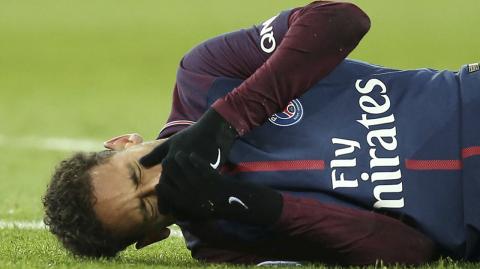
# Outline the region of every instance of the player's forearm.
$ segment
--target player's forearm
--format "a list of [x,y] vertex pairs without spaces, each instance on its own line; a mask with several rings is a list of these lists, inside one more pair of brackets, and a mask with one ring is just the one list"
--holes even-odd
[[315,83],[330,73],[356,46],[369,29],[370,23],[368,16],[353,4],[343,3],[316,2],[294,12],[290,20],[290,26],[281,43],[271,57],[244,82],[236,89],[223,98],[218,100],[213,106],[222,116],[236,128],[239,134],[244,134],[254,127],[260,125],[271,115],[284,108],[288,102],[302,94]]
[[324,204],[312,199],[296,198],[289,196],[284,196],[284,203],[282,216],[275,227],[276,233],[287,235],[285,241],[291,245],[289,252],[295,257],[311,260],[319,260],[330,263],[339,263],[349,265],[373,264],[380,259],[387,263],[422,264],[432,259],[435,253],[435,247],[432,241],[424,235],[403,223],[397,220],[377,213],[338,206]]

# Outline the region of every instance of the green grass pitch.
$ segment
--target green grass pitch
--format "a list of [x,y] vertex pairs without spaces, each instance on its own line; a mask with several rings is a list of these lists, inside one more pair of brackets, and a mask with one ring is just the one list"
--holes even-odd
[[[82,147],[92,148],[92,141],[101,141],[115,135],[137,131],[149,139],[154,138],[168,115],[177,64],[184,53],[196,44],[217,34],[256,24],[284,9],[309,3],[303,0],[248,0],[242,1],[208,0],[201,1],[189,0],[168,1],[138,0],[68,1],[0,0],[0,224],[15,221],[39,221],[43,217],[40,200],[54,165],[68,154],[69,139],[86,139]],[[440,0],[354,1],[369,14],[372,20],[372,30],[350,57],[397,68],[412,68],[427,67],[456,70],[463,64],[480,61],[479,0],[450,1]],[[0,233],[0,268],[178,268],[207,266],[192,260],[181,238],[175,237],[141,251],[129,249],[114,260],[94,260],[76,259],[66,253],[46,230],[39,229],[1,228]],[[423,268],[479,268],[480,264],[457,263],[447,259]],[[232,267],[220,265],[211,268]]]

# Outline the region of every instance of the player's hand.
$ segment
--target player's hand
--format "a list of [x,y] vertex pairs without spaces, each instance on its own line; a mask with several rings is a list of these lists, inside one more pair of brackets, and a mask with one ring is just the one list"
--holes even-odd
[[[214,109],[210,108],[200,119],[198,122],[176,134],[157,147],[151,152],[140,159],[140,163],[147,168],[160,164],[164,159],[167,163],[173,161],[174,157],[177,152],[182,151],[188,154],[194,152],[202,158],[209,161],[211,167],[215,169],[219,168],[225,162],[234,141],[238,135],[234,128],[218,113]],[[164,168],[162,177],[168,176],[173,168]]]
[[188,155],[179,151],[175,156],[174,160],[166,162],[166,168],[173,172],[166,177],[161,179],[156,188],[158,199],[159,213],[164,214],[170,214],[180,220],[205,220],[215,218],[229,219],[245,223],[264,225],[273,224],[280,216],[283,205],[283,199],[281,194],[271,189],[254,184],[223,177],[206,162],[194,153]]

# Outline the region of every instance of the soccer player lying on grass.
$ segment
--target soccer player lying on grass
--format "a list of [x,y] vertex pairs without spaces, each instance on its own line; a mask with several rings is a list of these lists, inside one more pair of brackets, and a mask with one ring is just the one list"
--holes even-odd
[[459,72],[439,71],[428,69],[401,71],[345,59],[369,29],[369,19],[357,6],[347,3],[315,2],[307,6],[284,12],[253,28],[231,33],[209,40],[190,51],[182,60],[178,71],[171,116],[155,142],[143,143],[138,135],[116,137],[105,144],[112,150],[90,154],[78,154],[60,164],[44,197],[47,224],[67,248],[77,254],[91,256],[112,256],[134,242],[140,248],[168,237],[167,226],[176,222],[181,228],[194,258],[213,262],[251,263],[274,259],[301,260],[345,264],[372,264],[379,258],[388,263],[416,264],[432,260],[440,254],[458,259],[478,260],[480,248],[478,244],[480,223],[479,192],[480,131],[475,117],[480,113],[479,66],[474,64],[463,67]]

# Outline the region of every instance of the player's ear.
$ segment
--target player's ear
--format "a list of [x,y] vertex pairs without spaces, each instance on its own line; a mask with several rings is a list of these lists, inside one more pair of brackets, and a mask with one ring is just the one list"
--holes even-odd
[[169,237],[170,233],[170,231],[167,227],[163,229],[154,229],[148,232],[143,238],[138,241],[137,240],[136,246],[135,244],[136,249],[141,249],[147,246],[163,240]]
[[127,148],[131,146],[139,144],[143,142],[143,138],[139,134],[133,133],[135,134],[127,134],[115,137],[105,142],[104,143],[104,147],[108,149],[115,150],[122,150]]

